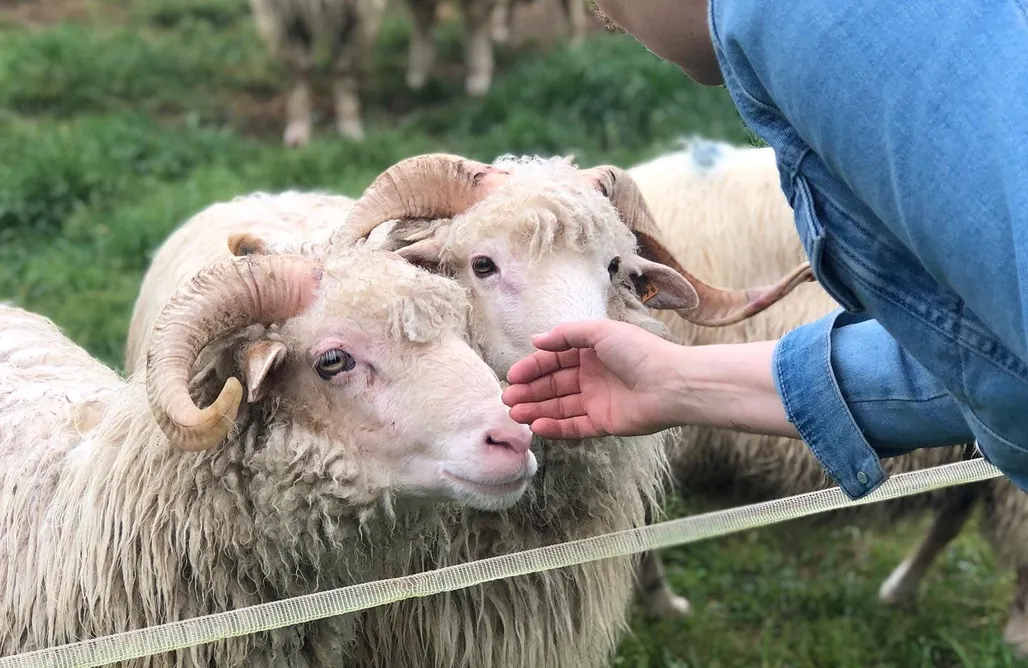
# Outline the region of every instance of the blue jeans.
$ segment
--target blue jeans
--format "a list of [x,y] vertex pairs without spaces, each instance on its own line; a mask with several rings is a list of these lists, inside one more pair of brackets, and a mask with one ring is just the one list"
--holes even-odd
[[776,347],[773,362],[776,384],[791,421],[827,471],[852,499],[868,494],[886,478],[879,459],[919,449],[977,441],[984,457],[1026,491],[1028,486],[1028,0],[983,0],[947,3],[919,0],[710,0],[710,29],[726,85],[745,123],[776,150],[782,188],[794,209],[796,226],[819,282],[843,309],[786,334]]

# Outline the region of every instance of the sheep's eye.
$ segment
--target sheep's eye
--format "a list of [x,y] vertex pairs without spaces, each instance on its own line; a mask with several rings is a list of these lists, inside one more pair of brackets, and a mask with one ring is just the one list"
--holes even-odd
[[323,353],[316,363],[315,369],[319,376],[324,380],[328,380],[340,373],[352,370],[355,366],[356,362],[352,355],[341,349],[334,349]]
[[483,278],[493,274],[498,270],[495,264],[490,258],[484,256],[480,256],[473,259],[472,264],[472,269],[476,276]]
[[615,276],[619,270],[621,261],[620,257],[613,258],[608,266],[608,272],[611,278]]

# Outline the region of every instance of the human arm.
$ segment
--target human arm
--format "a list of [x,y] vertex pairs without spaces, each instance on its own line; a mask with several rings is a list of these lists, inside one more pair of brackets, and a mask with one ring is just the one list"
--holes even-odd
[[605,434],[636,435],[658,431],[679,424],[707,425],[751,432],[798,437],[796,430],[788,422],[771,375],[771,358],[775,342],[690,347],[674,344],[626,323],[602,320],[562,324],[532,341],[541,351],[513,365],[507,377],[512,384],[504,394],[515,420],[530,424],[537,434],[554,438],[581,438]]
[[626,435],[649,433],[682,423],[802,438],[828,473],[852,499],[872,491],[887,477],[878,460],[920,448],[961,444],[974,439],[962,417],[958,403],[917,361],[910,357],[878,323],[837,312],[789,332],[780,341],[690,347],[678,346],[630,325],[602,321],[563,324],[535,341],[541,350],[514,365],[507,377],[512,384],[503,395],[514,419],[531,425],[536,434],[557,438],[578,438],[607,433]]

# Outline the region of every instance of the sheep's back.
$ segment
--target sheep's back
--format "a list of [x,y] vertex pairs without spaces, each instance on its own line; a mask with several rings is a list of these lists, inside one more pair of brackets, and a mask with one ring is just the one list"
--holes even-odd
[[344,196],[289,191],[277,194],[256,193],[211,206],[195,215],[174,231],[158,249],[144,277],[135,304],[126,344],[125,365],[127,374],[134,372],[144,357],[152,330],[162,307],[181,282],[187,280],[209,265],[231,257],[227,242],[230,235],[247,232],[256,235],[274,248],[292,248],[304,243],[321,243],[328,239],[334,229],[344,221],[355,201]]

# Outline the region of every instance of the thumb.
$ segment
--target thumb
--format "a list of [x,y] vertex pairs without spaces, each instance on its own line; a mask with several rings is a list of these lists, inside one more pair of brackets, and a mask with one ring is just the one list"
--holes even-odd
[[545,333],[534,336],[531,341],[535,347],[541,350],[553,352],[560,352],[569,350],[573,348],[593,348],[608,335],[611,321],[607,320],[588,320],[563,323]]

